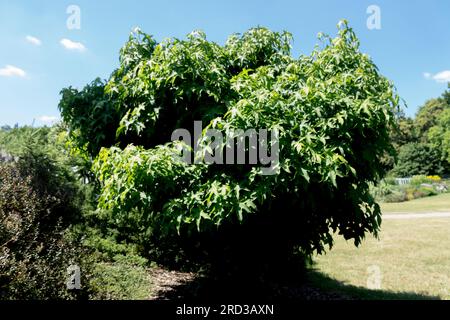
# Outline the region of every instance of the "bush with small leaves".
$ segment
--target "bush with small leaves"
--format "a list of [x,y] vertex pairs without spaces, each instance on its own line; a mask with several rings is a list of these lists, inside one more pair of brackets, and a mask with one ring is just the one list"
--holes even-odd
[[83,249],[70,240],[69,226],[81,216],[81,196],[75,183],[69,179],[69,173],[60,168],[45,155],[29,151],[16,163],[0,164],[0,297],[6,299],[69,299],[81,297],[85,292],[72,293],[67,290],[66,283],[68,276],[66,269],[73,264],[82,265]]

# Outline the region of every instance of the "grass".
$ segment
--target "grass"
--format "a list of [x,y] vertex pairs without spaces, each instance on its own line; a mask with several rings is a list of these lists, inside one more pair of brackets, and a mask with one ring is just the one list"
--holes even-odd
[[[429,219],[389,220],[383,222],[380,240],[368,237],[358,249],[351,242],[347,242],[341,238],[337,239],[334,248],[324,256],[315,257],[316,271],[311,280],[317,286],[327,290],[335,290],[354,298],[371,299],[450,299],[450,218]],[[372,272],[369,268],[379,268],[381,275],[381,290],[367,290],[367,281]]]
[[450,212],[450,193],[444,193],[439,195],[422,198],[404,202],[396,203],[381,203],[380,205],[383,213],[397,212],[395,213],[410,212]]
[[113,263],[98,263],[96,266],[95,273],[91,281],[90,285],[96,292],[95,296],[92,296],[92,299],[119,300],[146,300],[150,297],[152,289],[152,284],[148,270],[143,267],[126,264],[117,261]]

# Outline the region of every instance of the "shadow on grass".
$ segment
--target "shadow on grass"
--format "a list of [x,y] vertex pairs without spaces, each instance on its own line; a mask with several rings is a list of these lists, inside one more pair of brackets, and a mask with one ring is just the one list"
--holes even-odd
[[240,301],[260,303],[265,302],[286,302],[302,300],[440,300],[438,296],[430,296],[408,292],[394,292],[383,290],[372,290],[362,287],[358,287],[341,282],[313,269],[309,269],[306,273],[292,277],[289,281],[283,280],[249,279],[249,277],[238,279],[237,278],[222,280],[205,277],[197,277],[192,280],[180,281],[178,285],[168,288],[158,296],[157,300],[165,300],[189,302],[220,303],[227,301]]
[[341,295],[344,299],[359,300],[440,300],[440,297],[436,296],[431,296],[410,292],[396,292],[384,290],[374,290],[363,287],[354,286],[334,279],[319,271],[313,269],[308,272],[307,281],[308,285],[312,286],[322,291],[330,293],[334,292]]

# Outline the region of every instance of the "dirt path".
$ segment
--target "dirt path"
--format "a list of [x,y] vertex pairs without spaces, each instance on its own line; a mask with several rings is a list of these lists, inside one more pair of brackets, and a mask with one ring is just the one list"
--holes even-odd
[[450,212],[426,212],[424,213],[395,213],[383,214],[383,216],[382,216],[384,220],[398,220],[411,219],[432,218],[450,218]]

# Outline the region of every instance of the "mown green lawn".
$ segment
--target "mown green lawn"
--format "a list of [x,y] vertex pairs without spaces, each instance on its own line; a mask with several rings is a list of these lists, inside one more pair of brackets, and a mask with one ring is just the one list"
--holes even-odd
[[[450,299],[450,218],[424,218],[420,219],[392,220],[384,220],[379,240],[369,236],[359,248],[341,238],[337,238],[334,248],[325,255],[315,257],[315,267],[318,273],[313,274],[312,280],[316,285],[325,289],[344,293],[353,298],[378,299]],[[382,204],[384,214],[391,212],[423,212],[450,211],[450,193],[396,204]],[[374,275],[374,270],[379,270],[381,278],[381,290],[369,290],[367,282],[369,278]]]

